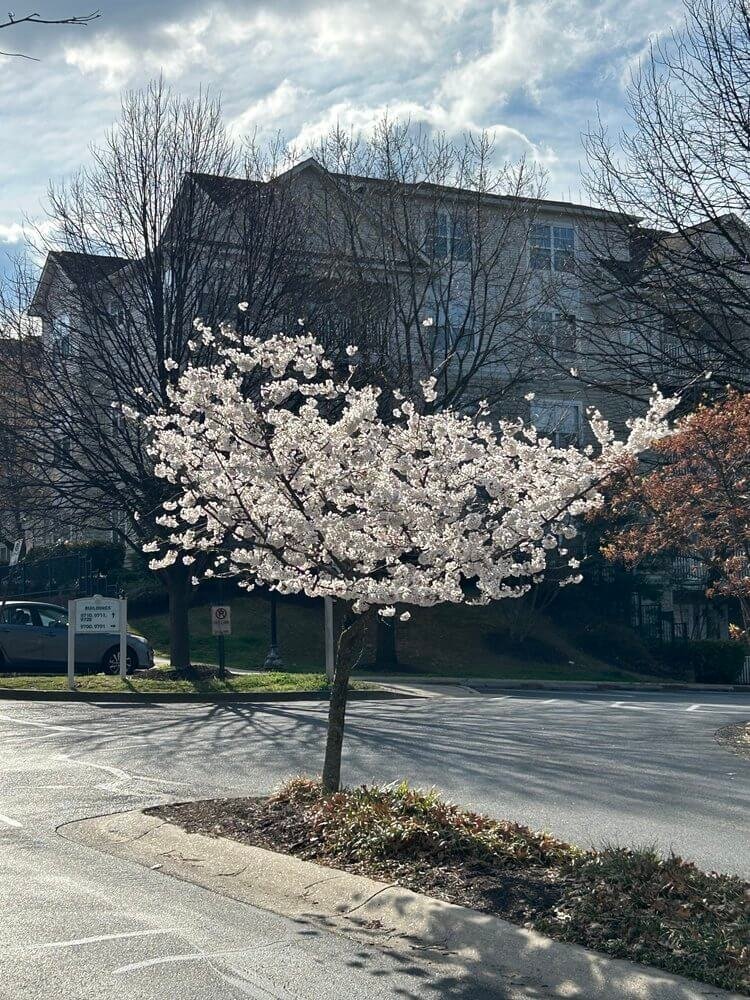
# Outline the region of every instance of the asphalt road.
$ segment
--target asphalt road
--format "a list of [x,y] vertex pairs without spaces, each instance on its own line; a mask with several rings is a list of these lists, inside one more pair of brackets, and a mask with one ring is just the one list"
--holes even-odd
[[[325,728],[325,705],[300,703],[229,706],[143,706],[0,702],[0,858],[0,997],[9,1000],[54,997],[118,1000],[227,1000],[239,997],[321,1000],[332,998],[546,996],[517,992],[511,985],[445,982],[420,958],[409,962],[222,897],[63,840],[55,829],[69,820],[171,800],[266,792],[287,774],[317,771]],[[350,707],[345,759],[345,781],[390,781],[404,776],[417,785],[435,785],[460,803],[543,827],[579,843],[647,843],[674,850],[706,867],[750,875],[750,762],[727,752],[712,739],[717,727],[750,718],[750,697],[744,695],[648,694],[563,694],[541,692],[489,697],[355,703]]]

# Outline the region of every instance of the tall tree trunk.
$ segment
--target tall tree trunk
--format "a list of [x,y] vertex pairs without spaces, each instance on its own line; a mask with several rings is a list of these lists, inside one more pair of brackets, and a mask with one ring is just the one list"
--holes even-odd
[[367,631],[368,619],[372,619],[373,611],[345,621],[339,637],[334,674],[330,697],[327,734],[322,777],[322,789],[325,794],[331,794],[339,790],[341,783],[341,764],[349,681],[353,667],[361,656],[364,641]]
[[169,599],[169,618],[170,664],[173,669],[184,671],[190,667],[190,642],[188,612],[189,608],[190,574],[187,567],[175,564],[164,571],[164,579]]
[[396,643],[396,618],[386,620],[378,616],[376,624],[376,645],[375,666],[384,669],[393,669],[398,666],[398,661]]

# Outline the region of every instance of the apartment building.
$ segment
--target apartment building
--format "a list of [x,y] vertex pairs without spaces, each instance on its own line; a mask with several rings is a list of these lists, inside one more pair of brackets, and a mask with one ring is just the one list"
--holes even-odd
[[[185,176],[158,245],[139,259],[93,253],[87,246],[49,253],[28,312],[41,321],[43,353],[67,370],[76,367],[101,388],[101,412],[95,417],[104,448],[123,435],[123,449],[132,447],[132,432],[122,426],[117,403],[130,402],[140,380],[145,391],[161,393],[171,377],[163,362],[172,356],[183,365],[196,314],[211,322],[230,320],[259,335],[304,327],[318,334],[335,357],[346,343],[357,343],[366,372],[389,389],[415,393],[420,379],[433,374],[442,403],[463,408],[487,398],[497,414],[531,421],[558,445],[584,445],[590,440],[585,411],[594,405],[620,430],[648,393],[598,352],[590,352],[584,331],[610,328],[612,342],[628,350],[638,332],[612,322],[618,310],[599,280],[603,267],[628,267],[632,243],[623,237],[622,218],[593,207],[566,202],[332,173],[310,158],[268,182],[194,174]],[[653,602],[667,635],[675,622],[690,622],[689,633],[715,631],[715,622],[700,628],[692,609],[701,587],[697,577],[675,582],[665,575],[663,597]],[[124,531],[122,517],[110,503],[111,530]],[[249,302],[248,312],[237,313],[238,301]],[[109,352],[112,360],[102,365],[96,358]]]

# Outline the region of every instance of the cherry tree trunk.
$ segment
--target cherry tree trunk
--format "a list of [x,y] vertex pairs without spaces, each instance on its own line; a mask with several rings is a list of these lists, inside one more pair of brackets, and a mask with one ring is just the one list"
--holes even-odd
[[163,579],[169,596],[169,625],[170,663],[173,669],[184,671],[190,667],[190,646],[188,613],[189,609],[190,575],[187,567],[174,565],[164,571]]
[[349,681],[353,668],[361,657],[369,620],[375,615],[371,611],[344,622],[339,638],[333,680],[331,687],[325,752],[321,783],[324,794],[331,794],[339,790],[341,785],[341,766]]

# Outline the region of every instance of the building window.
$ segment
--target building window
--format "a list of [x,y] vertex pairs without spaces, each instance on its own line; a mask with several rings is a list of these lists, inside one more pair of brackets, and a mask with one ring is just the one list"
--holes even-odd
[[108,312],[114,328],[119,332],[127,332],[132,325],[130,312],[124,303],[120,300],[112,300],[109,305]]
[[575,315],[561,312],[543,311],[534,316],[533,325],[536,343],[540,345],[546,352],[555,356],[575,353],[577,349],[577,323]]
[[53,451],[53,457],[56,464],[64,463],[69,457],[71,453],[71,444],[69,438],[59,438],[54,442]]
[[555,446],[561,448],[579,445],[581,438],[581,429],[582,425],[581,404],[575,401],[563,400],[533,400],[530,409],[530,416],[531,422],[542,436],[550,438]]
[[575,233],[572,227],[559,226],[547,224],[535,224],[531,226],[530,241],[530,267],[535,270],[554,270],[560,272],[569,272],[573,270],[575,255]]
[[471,260],[471,239],[465,219],[451,217],[447,211],[440,210],[429,218],[427,228],[427,251],[436,259],[445,260],[449,259],[466,262]]
[[115,408],[110,409],[110,424],[113,434],[117,435],[123,432],[125,428],[125,418],[122,412]]
[[450,300],[446,306],[441,306],[436,309],[437,319],[436,327],[438,335],[444,337],[446,353],[451,353],[456,350],[462,352],[471,351],[474,345],[475,322],[471,299],[457,296]]
[[53,318],[51,324],[51,339],[50,346],[54,360],[58,358],[66,359],[72,356],[72,348],[71,323],[69,314],[65,313],[61,314]]

